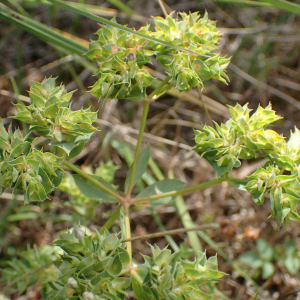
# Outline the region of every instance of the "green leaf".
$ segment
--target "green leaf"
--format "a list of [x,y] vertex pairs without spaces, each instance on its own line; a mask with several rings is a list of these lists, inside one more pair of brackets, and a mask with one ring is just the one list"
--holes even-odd
[[272,246],[268,244],[265,240],[259,238],[258,240],[257,238],[256,245],[260,255],[263,259],[267,261],[271,261],[273,259],[274,253]]
[[[182,189],[185,187],[185,183],[181,181],[177,180],[166,179],[155,183],[151,185],[146,188],[140,193],[137,196],[137,198],[145,197],[149,196],[156,195]],[[166,197],[151,201],[151,206],[156,206],[166,204],[170,202],[172,200],[176,198],[176,196],[168,196],[170,197]]]
[[120,256],[116,256],[113,260],[111,264],[107,270],[110,274],[114,276],[118,276],[122,270],[122,263],[119,257]]
[[300,265],[299,257],[297,257],[290,255],[291,256],[287,256],[284,262],[284,264],[289,273],[294,274],[296,274],[299,269]]
[[243,263],[249,266],[254,268],[258,268],[262,266],[263,263],[259,256],[257,252],[250,250],[240,255],[238,259]]
[[[74,174],[73,177],[75,182],[77,186],[81,192],[83,194],[87,197],[94,200],[109,202],[119,202],[116,198],[105,191],[88,180],[77,174]],[[100,177],[95,175],[88,175],[94,178],[105,186],[113,191],[115,191],[114,190],[110,184]]]
[[[148,165],[148,163],[150,156],[150,147],[148,144],[147,147],[140,152],[137,165],[136,172],[134,178],[133,184],[135,185],[138,180],[139,180],[146,170]],[[131,175],[132,171],[132,164],[131,166],[128,173],[126,177],[125,186],[125,191],[127,191]]]
[[132,286],[134,293],[138,300],[148,300],[153,298],[151,297],[149,297],[148,293],[146,293],[142,286],[139,283],[134,277],[132,280]]
[[267,279],[273,275],[275,271],[275,268],[273,264],[269,262],[264,262],[263,266],[262,267],[262,277],[264,280]]

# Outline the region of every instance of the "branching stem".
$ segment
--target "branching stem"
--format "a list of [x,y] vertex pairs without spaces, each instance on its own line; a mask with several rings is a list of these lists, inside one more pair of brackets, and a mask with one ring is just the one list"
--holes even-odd
[[169,197],[183,194],[201,189],[209,187],[213,185],[218,184],[222,182],[227,181],[228,178],[226,177],[222,178],[220,178],[209,181],[192,187],[179,190],[171,191],[172,192],[163,193],[146,197],[144,197],[132,199],[132,203],[134,204],[142,202],[155,200],[160,199],[165,197]]

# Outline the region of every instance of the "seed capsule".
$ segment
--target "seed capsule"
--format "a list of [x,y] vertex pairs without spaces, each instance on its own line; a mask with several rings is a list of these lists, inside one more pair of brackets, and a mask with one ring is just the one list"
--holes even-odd
[[67,284],[68,286],[72,288],[76,288],[77,286],[77,280],[75,278],[71,277],[69,279],[68,277]]
[[136,60],[136,56],[135,53],[131,52],[129,52],[127,56],[128,60],[128,61],[132,61]]
[[82,296],[84,300],[94,300],[94,294],[90,292],[84,292]]
[[76,238],[80,239],[85,237],[85,233],[83,229],[81,228],[75,228],[75,234]]

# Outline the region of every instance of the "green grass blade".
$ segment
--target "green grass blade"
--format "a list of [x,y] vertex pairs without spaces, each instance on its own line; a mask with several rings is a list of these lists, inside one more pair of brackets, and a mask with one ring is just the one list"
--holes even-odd
[[271,5],[269,3],[265,2],[261,2],[249,0],[213,0],[216,2],[232,3],[237,4],[243,4],[256,6],[271,7]]
[[86,52],[88,48],[80,43],[72,39],[65,36],[59,32],[52,29],[52,28],[45,25],[32,19],[22,15],[14,11],[2,4],[0,4],[0,18],[21,28],[37,36],[47,42],[50,42],[71,52],[71,53],[75,53],[81,55]]
[[[183,225],[186,228],[190,228],[198,225],[193,221],[193,220],[189,212],[186,207],[184,199],[182,195],[178,195],[180,196],[177,196],[173,203],[175,207]],[[199,251],[203,251],[203,249],[200,241],[198,237],[196,232],[192,231],[186,233],[188,237],[195,256],[198,257],[199,255]],[[173,170],[169,170],[169,176],[170,180],[175,178]]]
[[291,1],[281,0],[264,0],[267,2],[271,5],[271,7],[277,8],[293,12],[294,13],[300,14],[300,5],[295,3],[289,2]]
[[177,46],[162,40],[155,38],[149,36],[133,30],[129,28],[113,22],[106,19],[87,12],[61,1],[57,0],[47,0],[51,3],[59,5],[64,7],[70,10],[87,17],[98,22],[117,28],[120,30],[145,38],[149,40],[174,49],[184,52],[199,56],[201,56],[201,55],[193,51],[180,47]]
[[232,3],[237,4],[243,4],[255,6],[269,7],[272,8],[281,9],[292,12],[298,14],[300,14],[300,5],[289,1],[283,0],[264,0],[264,2],[259,1],[245,0],[213,0],[216,2]]
[[130,16],[136,15],[135,14],[135,12],[129,7],[125,4],[123,3],[119,0],[108,0],[108,2],[109,2],[119,9],[120,10],[126,13]]

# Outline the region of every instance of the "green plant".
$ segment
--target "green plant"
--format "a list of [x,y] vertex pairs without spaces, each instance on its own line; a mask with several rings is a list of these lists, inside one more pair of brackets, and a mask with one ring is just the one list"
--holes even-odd
[[262,239],[257,239],[256,243],[257,251],[250,250],[244,253],[239,256],[239,261],[247,265],[253,269],[259,271],[253,276],[257,277],[261,272],[261,275],[263,279],[267,279],[273,275],[275,271],[275,267],[274,266],[273,261],[275,257],[275,249],[264,240]]
[[[178,21],[173,13],[164,18],[154,18],[155,27],[152,31],[148,25],[135,32],[112,21],[102,20],[105,24],[97,33],[98,39],[91,42],[85,57],[98,64],[99,69],[96,75],[100,77],[89,92],[102,99],[117,98],[143,102],[144,106],[135,154],[124,184],[124,191],[119,191],[104,171],[86,172],[67,160],[78,155],[96,129],[92,125],[98,114],[91,109],[72,111],[70,102],[73,93],[67,93],[62,85],[56,87],[54,78],[45,79],[42,83],[34,82],[30,91],[30,106],[16,104],[16,119],[30,125],[30,131],[24,138],[19,130],[12,132],[12,127],[7,131],[1,123],[0,147],[1,153],[1,183],[3,187],[23,191],[26,203],[33,201],[44,201],[53,190],[59,186],[74,197],[77,202],[96,201],[118,203],[120,208],[111,216],[110,223],[119,217],[121,226],[121,237],[104,230],[96,230],[89,236],[81,226],[75,226],[71,232],[63,233],[54,243],[65,252],[53,262],[59,270],[59,279],[45,279],[51,290],[46,299],[124,299],[130,290],[139,299],[215,299],[217,294],[214,285],[224,274],[218,271],[216,257],[207,259],[204,252],[197,252],[194,261],[183,260],[177,250],[172,254],[170,250],[151,246],[152,257],[144,256],[144,264],[136,266],[132,260],[130,217],[129,212],[131,206],[147,202],[151,207],[169,203],[179,195],[218,184],[225,181],[251,193],[255,202],[262,205],[266,192],[271,195],[272,216],[279,217],[279,227],[284,220],[299,219],[296,208],[299,184],[298,166],[299,162],[298,147],[300,135],[298,130],[293,133],[288,143],[277,132],[265,129],[273,122],[280,119],[270,107],[260,108],[250,117],[250,109],[238,105],[230,108],[231,118],[227,123],[220,126],[215,123],[216,129],[205,125],[202,131],[196,131],[196,145],[194,150],[207,160],[218,173],[219,178],[185,189],[185,183],[175,179],[162,179],[151,183],[136,195],[134,187],[146,171],[150,158],[150,146],[142,148],[142,140],[150,104],[173,87],[181,91],[188,91],[196,86],[204,87],[203,81],[213,78],[226,82],[227,77],[224,70],[230,61],[215,52],[220,33],[206,14],[201,19],[198,13],[180,15],[182,20]],[[233,169],[241,165],[241,159],[254,159],[265,155],[270,161],[244,181],[227,176]],[[150,57],[156,60],[165,70],[167,75],[150,94],[147,89],[155,80],[144,67],[151,62]],[[64,168],[74,171],[73,182],[61,184]],[[58,0],[50,0],[50,2],[62,5],[85,15],[89,14]],[[68,43],[65,39],[59,43],[54,32],[50,41],[60,46]],[[42,147],[34,138],[35,134],[45,139]],[[82,195],[71,187],[75,183]],[[82,48],[77,47],[75,53],[83,53]],[[9,277],[3,277],[3,281],[10,281]],[[10,15],[3,9],[6,18]],[[281,175],[287,171],[290,175]]]
[[262,279],[267,279],[271,277],[275,272],[275,262],[277,262],[279,266],[285,267],[290,274],[295,275],[299,271],[300,265],[300,251],[293,240],[289,239],[290,240],[285,241],[284,245],[278,244],[273,246],[268,244],[268,242],[264,240],[259,238],[256,242],[257,251],[251,250],[247,251],[239,256],[238,260],[249,267],[251,269],[255,271],[253,275],[255,277],[261,275]]

